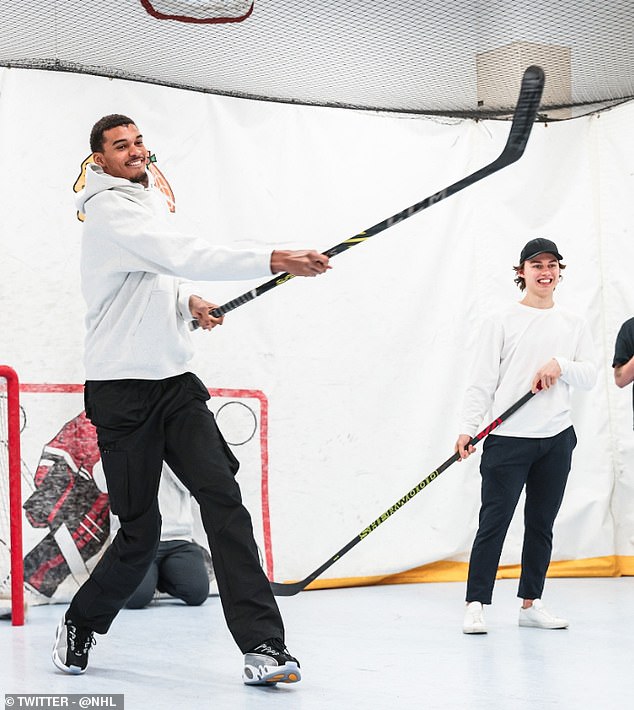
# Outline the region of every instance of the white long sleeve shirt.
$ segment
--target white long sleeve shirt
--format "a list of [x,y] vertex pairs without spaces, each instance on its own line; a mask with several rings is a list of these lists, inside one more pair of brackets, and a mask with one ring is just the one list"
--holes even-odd
[[494,431],[497,435],[532,438],[553,437],[572,425],[570,397],[571,386],[589,390],[595,385],[597,375],[593,345],[589,327],[584,319],[556,305],[548,309],[540,309],[514,303],[501,311],[486,318],[478,331],[478,341],[470,385],[465,395],[460,432],[474,436],[482,426],[503,412],[530,390],[533,378],[539,369],[554,357],[560,365],[562,374],[554,386],[537,394]]
[[189,297],[193,290],[190,281],[240,280],[270,276],[270,251],[237,251],[215,246],[196,236],[175,232],[169,223],[169,210],[163,194],[151,184],[149,188],[107,174],[96,164],[88,164],[86,172],[86,187],[78,197],[78,208],[85,213],[81,255],[81,289],[87,304],[85,352],[86,380],[130,379],[161,379],[185,373],[193,352],[187,324],[192,318],[188,304]]

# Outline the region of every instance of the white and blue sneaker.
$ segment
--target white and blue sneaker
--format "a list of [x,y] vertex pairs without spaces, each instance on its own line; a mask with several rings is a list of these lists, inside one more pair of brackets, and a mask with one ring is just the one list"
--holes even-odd
[[279,682],[286,683],[294,683],[301,680],[300,665],[296,658],[292,657],[281,640],[277,639],[269,639],[245,654],[243,675],[242,677],[245,684],[254,685],[274,685]]

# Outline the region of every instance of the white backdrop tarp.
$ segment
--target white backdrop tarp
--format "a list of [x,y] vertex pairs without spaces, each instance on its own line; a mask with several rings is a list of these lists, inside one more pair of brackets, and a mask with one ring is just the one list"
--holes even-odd
[[[607,112],[552,125],[536,124],[524,157],[518,163],[333,259],[333,270],[319,279],[295,279],[231,313],[220,330],[193,333],[196,351],[192,367],[211,388],[263,392],[268,410],[258,424],[264,459],[238,473],[255,520],[257,540],[267,549],[268,572],[278,580],[302,578],[321,564],[452,454],[479,316],[502,303],[519,297],[511,268],[528,238],[546,236],[556,241],[568,267],[555,297],[561,304],[587,315],[595,338],[600,378],[593,392],[576,394],[574,415],[579,442],[564,503],[555,529],[554,561],[634,556],[634,445],[631,394],[613,385],[611,362],[616,332],[634,308],[634,201],[633,103]],[[216,243],[265,244],[273,248],[328,248],[433,193],[493,160],[504,146],[510,123],[385,115],[223,98],[102,78],[0,68],[0,290],[0,362],[15,367],[23,383],[82,383],[83,304],[78,271],[81,225],[75,214],[73,186],[89,153],[88,134],[93,123],[105,113],[126,113],[136,120],[176,196],[175,221]],[[441,560],[467,561],[476,526],[479,501],[478,455],[453,467],[327,571],[325,578],[360,578],[392,574]],[[37,468],[42,449],[82,404],[51,406],[50,395],[29,394],[23,457],[27,477]],[[203,295],[220,304],[251,288],[256,282],[202,285]],[[502,564],[519,563],[522,528],[519,510],[505,545]],[[25,522],[26,550],[43,534]],[[37,437],[28,422],[38,422]]]

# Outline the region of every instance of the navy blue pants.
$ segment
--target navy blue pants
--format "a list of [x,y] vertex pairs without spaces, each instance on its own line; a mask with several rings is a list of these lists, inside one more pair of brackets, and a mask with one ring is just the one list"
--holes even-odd
[[163,592],[192,606],[202,605],[208,597],[210,584],[209,576],[201,547],[196,542],[180,539],[160,541],[156,556],[142,581],[124,606],[129,609],[141,609],[150,604],[154,598],[156,591]]
[[203,525],[209,541],[221,602],[229,630],[243,653],[270,638],[284,639],[283,623],[267,577],[261,567],[250,516],[243,504],[235,476],[239,465],[218,429],[214,417],[206,405],[209,395],[201,381],[190,373],[162,380],[87,381],[85,388],[86,414],[96,428],[112,512],[119,517],[121,528],[87,580],[73,598],[67,615],[78,625],[88,627],[99,633],[106,633],[116,615],[144,578],[156,555],[159,540],[161,521],[157,498],[162,462],[166,462],[199,503]]
[[490,435],[484,443],[480,469],[482,478],[479,526],[470,557],[466,602],[478,601],[484,604],[491,604],[494,584],[504,541],[522,490],[526,488],[526,500],[524,510],[524,535],[518,596],[523,599],[541,598],[552,551],[553,524],[561,505],[571,464],[572,453],[577,441],[573,426],[553,437],[536,439]]

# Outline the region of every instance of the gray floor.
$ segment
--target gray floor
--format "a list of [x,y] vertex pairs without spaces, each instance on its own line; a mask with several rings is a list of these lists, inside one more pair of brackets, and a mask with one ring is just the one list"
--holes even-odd
[[568,630],[548,631],[517,627],[516,581],[498,581],[494,605],[487,608],[488,636],[467,636],[461,633],[464,584],[403,585],[308,592],[279,600],[286,621],[289,649],[299,657],[305,678],[299,684],[269,688],[246,687],[240,682],[241,658],[224,625],[218,597],[211,597],[202,608],[189,608],[167,601],[141,611],[123,611],[107,636],[98,636],[87,674],[69,677],[55,670],[49,655],[55,629],[64,607],[31,607],[25,627],[0,626],[1,693],[124,693],[126,709],[183,710],[206,708],[225,710],[284,708],[291,710],[322,710],[430,708],[522,710],[526,708],[601,709],[632,707],[634,692],[634,578],[616,579],[548,579],[544,603],[572,623]]

